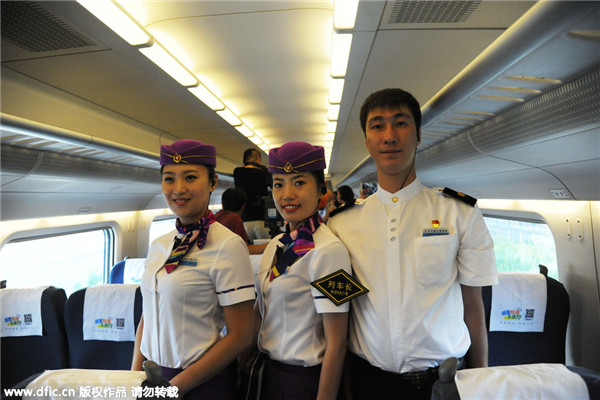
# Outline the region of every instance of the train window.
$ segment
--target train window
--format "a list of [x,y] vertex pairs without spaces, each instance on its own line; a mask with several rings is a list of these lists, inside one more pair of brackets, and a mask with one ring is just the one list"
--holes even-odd
[[88,231],[16,240],[7,243],[0,252],[0,279],[7,281],[7,287],[34,287],[46,285],[50,285],[64,289],[68,296],[76,290],[105,282],[110,267],[114,261],[114,232],[112,228],[105,228]]
[[545,265],[548,269],[548,276],[558,279],[558,273],[555,244],[553,236],[549,226],[542,222],[517,220],[486,216],[484,219],[493,239],[498,272],[539,272],[539,264]]
[[150,224],[149,233],[149,242],[150,244],[157,238],[175,229],[175,222],[176,218],[172,218],[155,220]]

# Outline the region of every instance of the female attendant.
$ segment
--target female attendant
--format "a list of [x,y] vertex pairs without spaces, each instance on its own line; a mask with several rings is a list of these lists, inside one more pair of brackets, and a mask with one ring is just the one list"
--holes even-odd
[[[164,377],[179,389],[179,396],[185,399],[235,399],[236,383],[234,362],[239,353],[250,344],[252,337],[252,306],[254,298],[254,285],[247,247],[241,238],[217,222],[208,207],[210,196],[217,184],[215,147],[193,140],[178,140],[170,146],[162,145],[160,157],[163,195],[169,207],[177,217],[176,230],[155,240],[150,247],[141,284],[143,299],[143,316],[137,331],[132,370],[140,370],[144,359],[154,360],[162,367]],[[220,333],[225,325],[228,334],[221,338]]]
[[263,375],[261,399],[267,400],[324,399],[336,399],[345,355],[349,304],[338,305],[320,293],[311,283],[342,269],[351,274],[350,262],[347,250],[322,221],[317,212],[320,197],[326,193],[323,171],[325,167],[324,148],[301,142],[291,142],[269,151],[269,170],[273,175],[273,197],[278,210],[287,223],[285,233],[274,238],[266,248],[255,278],[258,300],[255,307],[257,318],[261,322],[258,334],[258,345],[260,350],[268,355]]

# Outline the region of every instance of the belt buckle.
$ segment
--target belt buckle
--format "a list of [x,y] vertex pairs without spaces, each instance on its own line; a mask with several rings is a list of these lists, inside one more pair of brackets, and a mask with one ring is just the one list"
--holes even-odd
[[422,387],[427,382],[429,375],[429,370],[419,371],[409,372],[401,374],[403,381],[410,386],[418,389]]

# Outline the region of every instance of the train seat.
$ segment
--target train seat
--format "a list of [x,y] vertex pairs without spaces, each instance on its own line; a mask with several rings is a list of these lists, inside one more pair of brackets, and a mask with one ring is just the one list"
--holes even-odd
[[[558,363],[565,364],[565,355],[566,333],[570,310],[570,302],[568,293],[562,284],[556,280],[547,276],[547,268],[540,265],[541,281],[546,292],[544,320],[538,331],[510,331],[510,328],[489,329],[491,325],[495,325],[491,319],[497,318],[500,312],[510,315],[510,310],[492,309],[494,292],[500,293],[504,282],[509,282],[511,279],[505,279],[504,273],[499,275],[500,282],[498,287],[484,287],[482,291],[488,335],[489,357],[489,366],[495,366],[540,363]],[[506,304],[515,304],[509,308],[517,313],[516,317],[520,317],[522,322],[532,316],[527,314],[528,304],[518,304],[526,295],[522,297],[515,296],[516,303],[502,303]],[[527,279],[528,285],[532,282],[532,274],[510,274],[513,284],[515,279]],[[524,287],[520,283],[522,291],[528,292],[543,292],[543,290],[533,290],[530,285]],[[492,311],[496,312],[491,316]]]
[[564,398],[583,400],[600,398],[600,374],[582,367],[572,367],[556,363],[542,363],[478,368],[456,371],[457,358],[451,358],[442,363],[439,370],[440,379],[433,385],[431,400],[509,399],[566,399]]
[[[0,303],[2,307],[2,314],[3,332],[0,338],[1,358],[1,379],[2,387],[7,388],[34,374],[42,372],[47,369],[54,369],[67,368],[69,365],[68,346],[64,323],[64,311],[66,300],[66,295],[63,289],[52,287],[33,289],[0,289]],[[38,332],[30,332],[25,336],[5,336],[19,334],[14,332],[19,328],[14,328],[13,332],[5,332],[6,325],[18,326],[35,325],[35,313],[41,313],[41,326]],[[42,306],[32,314],[27,308],[29,304],[38,303]],[[32,325],[28,325],[32,321]]]
[[70,364],[72,368],[93,369],[114,369],[128,370],[131,366],[136,330],[142,314],[142,298],[139,286],[135,285],[123,285],[110,284],[94,286],[74,292],[67,300],[65,308],[65,320],[70,356]]
[[109,283],[115,284],[116,283],[123,283],[127,284],[134,283],[139,283],[145,267],[145,258],[126,258],[125,259],[116,263],[111,269],[109,277]]

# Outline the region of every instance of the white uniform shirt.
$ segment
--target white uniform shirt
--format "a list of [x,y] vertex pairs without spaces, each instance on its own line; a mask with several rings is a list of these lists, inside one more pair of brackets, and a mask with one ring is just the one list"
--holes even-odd
[[[391,194],[380,188],[375,194],[351,208],[329,219],[328,224],[346,245],[350,254],[354,273],[358,280],[371,291],[352,302],[349,349],[379,368],[398,373],[425,369],[437,365],[447,358],[464,356],[470,345],[470,337],[463,319],[463,305],[460,284],[472,286],[484,286],[497,283],[497,275],[492,241],[479,209],[452,198],[448,198],[439,191],[425,187],[418,179],[400,191]],[[427,229],[440,229],[435,236],[425,236]]]
[[269,283],[269,276],[277,245],[282,246],[278,239],[281,235],[273,239],[265,249],[261,263],[255,277],[258,302],[262,318],[262,323],[258,343],[260,350],[268,354],[271,359],[293,365],[312,366],[322,363],[325,350],[325,342],[322,313],[349,312],[349,302],[338,306],[311,285],[311,282],[317,280],[341,269],[351,274],[350,260],[346,249],[339,239],[333,235],[328,226],[322,223],[313,235],[315,247],[294,263],[286,272]]
[[163,267],[171,252],[175,236],[183,236],[173,231],[156,239],[151,245],[146,262],[146,269],[142,277],[141,286],[143,301],[144,328],[141,345],[141,353],[148,359],[155,361],[160,365],[172,368],[185,368],[202,357],[220,338],[220,333],[225,323],[222,307],[255,299],[253,275],[247,247],[241,238],[216,221],[210,226],[206,243],[201,251],[196,245],[184,256],[175,270],[168,275]]

